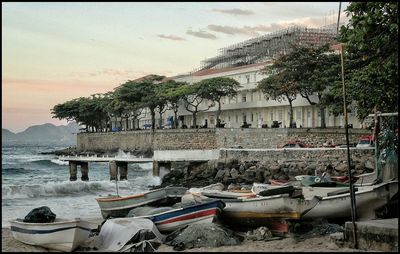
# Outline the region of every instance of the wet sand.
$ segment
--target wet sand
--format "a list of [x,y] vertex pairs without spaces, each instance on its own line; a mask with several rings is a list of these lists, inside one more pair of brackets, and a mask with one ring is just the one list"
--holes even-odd
[[[291,237],[278,240],[268,241],[257,241],[245,240],[241,245],[233,246],[225,246],[209,248],[206,247],[187,249],[183,252],[260,252],[366,252],[345,247],[340,247],[332,240],[331,240],[329,235],[325,236],[320,236],[311,238],[298,242]],[[51,250],[40,247],[28,245],[14,239],[9,228],[2,228],[2,252],[59,252],[55,250]],[[155,252],[178,252],[173,250],[173,247],[163,244]],[[94,240],[91,238],[87,240],[88,243]],[[79,248],[74,252],[82,252]],[[92,251],[82,251],[84,252],[90,252]]]

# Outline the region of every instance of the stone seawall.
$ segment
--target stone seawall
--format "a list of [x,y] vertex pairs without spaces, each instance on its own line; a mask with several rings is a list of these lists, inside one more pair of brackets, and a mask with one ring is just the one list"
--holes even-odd
[[[251,184],[255,182],[266,183],[271,179],[293,181],[295,176],[300,175],[314,175],[316,170],[323,172],[329,164],[333,167],[332,176],[339,176],[347,175],[348,171],[347,162],[347,149],[343,148],[333,148],[329,149],[321,148],[315,148],[313,149],[221,149],[220,154],[220,159],[202,163],[186,163],[180,166],[172,165],[171,175],[168,176],[161,182],[166,186],[171,184],[195,187],[221,182],[227,186],[230,184]],[[352,148],[350,152],[351,156],[351,162],[352,174],[357,175],[373,172],[375,168],[374,149],[365,148],[361,149]]]
[[[195,149],[206,149],[233,148],[237,147],[246,148],[275,148],[279,145],[285,144],[289,140],[298,140],[316,147],[320,147],[325,141],[332,141],[336,144],[345,144],[345,129],[285,129],[281,128],[275,129],[250,129],[184,129],[156,130],[154,131],[148,130],[121,132],[97,133],[79,133],[77,136],[77,150],[81,152],[90,151],[116,151],[120,149],[127,151],[141,151]],[[356,143],[362,135],[370,134],[370,131],[362,129],[349,129],[349,135],[350,143]]]
[[102,153],[119,151],[117,150],[119,149],[132,152],[145,152],[157,150],[175,150],[190,149],[188,150],[214,149],[218,149],[215,129],[184,129],[186,130],[179,129],[177,130],[158,130],[154,131],[148,130],[122,132],[94,133],[78,133],[77,138],[77,148],[78,152],[98,152]]
[[[320,129],[299,128],[295,129],[284,128],[254,129],[248,128],[250,129],[217,129],[217,136],[219,147],[224,148],[233,148],[237,147],[248,148],[275,148],[279,145],[283,145],[289,140],[297,140],[316,147],[321,147],[326,141],[332,141],[336,144],[346,144],[345,133],[345,129],[334,128]],[[372,133],[368,130],[362,129],[349,129],[349,142],[354,144],[358,142],[359,138],[363,135],[369,135]]]

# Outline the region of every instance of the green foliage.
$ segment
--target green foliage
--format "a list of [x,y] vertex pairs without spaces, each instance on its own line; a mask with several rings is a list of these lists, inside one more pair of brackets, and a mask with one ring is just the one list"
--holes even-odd
[[143,79],[138,81],[128,81],[116,88],[115,91],[117,100],[129,104],[128,111],[136,110],[142,108],[149,108],[151,114],[152,120],[152,128],[154,131],[155,125],[155,109],[158,107],[162,107],[167,103],[164,97],[157,96],[156,87],[162,84],[159,82],[166,77],[152,74],[147,76]]
[[349,24],[341,27],[339,40],[345,43],[346,54],[345,57],[345,69],[346,73],[345,80],[349,97],[357,102],[358,106],[358,115],[359,119],[364,119],[368,114],[372,113],[375,106],[381,112],[398,112],[398,2],[352,2],[346,10],[351,17]]
[[68,101],[64,103],[55,105],[52,110],[53,118],[64,119],[68,121],[75,121],[81,125],[86,125],[87,129],[92,127],[92,130],[102,130],[106,123],[107,115],[105,99],[100,96],[93,95],[92,97],[82,97]]
[[221,111],[221,101],[223,97],[232,97],[237,94],[238,90],[241,86],[239,82],[232,78],[226,77],[217,77],[203,80],[199,82],[199,91],[201,94],[200,96],[215,102],[218,104],[217,117],[217,124],[221,120],[219,119]]

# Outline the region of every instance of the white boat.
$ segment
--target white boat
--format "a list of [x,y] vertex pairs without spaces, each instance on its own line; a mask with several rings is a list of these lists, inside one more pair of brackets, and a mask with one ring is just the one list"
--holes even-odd
[[141,206],[145,205],[149,205],[155,202],[169,200],[176,203],[186,192],[188,188],[182,187],[167,187],[165,188],[152,190],[147,192],[133,195],[125,196],[111,195],[103,197],[97,197],[96,200],[101,210],[102,217],[106,219],[111,216],[114,217],[124,217],[128,214],[131,209]]
[[[307,200],[300,198],[292,198],[287,194],[280,194],[271,196],[250,198],[228,199],[224,199],[225,207],[223,210],[222,217],[223,221],[244,225],[242,226],[271,226],[279,221],[290,219],[300,219],[304,214],[317,205],[321,198],[315,195],[312,199]],[[271,228],[272,232],[275,228]]]
[[30,245],[34,245],[56,250],[67,252],[71,252],[75,249],[87,239],[91,230],[91,224],[87,221],[82,220],[78,218],[74,219],[64,219],[56,218],[54,222],[48,223],[31,223],[25,222],[21,219],[10,221],[12,235],[17,240]]
[[[348,187],[336,188],[306,187],[303,187],[303,195],[307,200],[316,195],[323,197],[320,202],[303,216],[304,219],[323,218],[347,218],[351,217],[351,199]],[[358,220],[375,219],[375,210],[385,205],[398,191],[398,181],[396,180],[375,185],[367,186],[357,186],[355,194],[357,218]],[[334,195],[329,195],[334,191],[341,191],[346,193]]]
[[212,200],[221,199],[225,204],[221,216],[222,222],[235,226],[255,227],[264,226],[268,226],[271,231],[278,233],[288,233],[288,226],[286,220],[295,219],[300,219],[303,215],[317,204],[321,198],[316,196],[311,199],[306,200],[301,198],[293,198],[288,194],[284,194],[265,196],[247,197],[249,196],[234,197],[233,195],[229,198],[221,198],[214,195],[205,196],[206,193],[200,192],[202,193],[188,193],[183,196],[182,201],[183,204],[194,204]]

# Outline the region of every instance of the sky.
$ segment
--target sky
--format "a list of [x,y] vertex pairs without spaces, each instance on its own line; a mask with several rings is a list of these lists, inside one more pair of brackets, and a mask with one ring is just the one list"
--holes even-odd
[[[66,125],[66,121],[52,118],[51,110],[55,105],[77,98],[110,91],[127,81],[151,74],[165,75],[169,77],[189,72],[201,66],[201,61],[217,55],[219,49],[293,25],[318,27],[337,22],[339,2],[118,2],[81,2],[13,3],[2,2],[2,127],[14,132],[20,132],[33,125],[52,123],[56,125]],[[341,12],[341,21],[348,19],[344,11],[349,3],[342,1]]]

